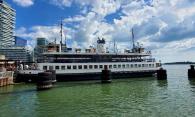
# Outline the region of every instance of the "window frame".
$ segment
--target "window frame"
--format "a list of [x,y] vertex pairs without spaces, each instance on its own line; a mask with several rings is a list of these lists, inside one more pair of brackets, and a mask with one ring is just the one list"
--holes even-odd
[[[47,69],[47,67],[49,66],[43,66],[43,70],[48,70]],[[45,69],[45,68],[46,68],[46,69]]]
[[61,65],[61,70],[65,70],[66,68],[67,67],[63,65],[62,67]]
[[67,65],[67,69],[70,70],[72,69],[72,66],[71,65]]
[[60,66],[56,65],[55,68],[55,70],[60,70]]

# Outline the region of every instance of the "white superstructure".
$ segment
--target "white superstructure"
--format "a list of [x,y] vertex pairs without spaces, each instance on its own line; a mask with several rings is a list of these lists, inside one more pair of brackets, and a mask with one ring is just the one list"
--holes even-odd
[[[55,45],[50,45],[48,49],[53,51],[49,51],[42,54],[42,60],[39,60],[37,64],[37,69],[35,70],[21,70],[19,71],[20,75],[28,76],[32,75],[36,75],[40,72],[46,71],[49,70],[56,70],[57,79],[63,80],[62,79],[74,80],[75,78],[77,81],[79,76],[81,76],[82,77],[78,80],[86,79],[96,79],[92,77],[96,77],[98,80],[97,76],[100,75],[103,69],[109,69],[113,73],[115,78],[117,78],[123,76],[126,74],[128,75],[124,77],[149,76],[153,74],[161,67],[161,63],[155,61],[155,59],[151,58],[151,52],[149,51],[145,51],[143,47],[142,47],[138,44],[137,46],[133,45],[133,49],[129,50],[125,49],[124,53],[119,53],[115,51],[113,53],[109,53],[109,51],[106,51],[105,46],[105,41],[102,37],[102,39],[98,38],[97,43],[97,48],[89,47],[91,48],[86,49],[83,51],[79,48],[75,48],[74,52],[72,48],[66,48],[64,53],[62,50],[57,50]],[[63,47],[62,43],[61,43],[58,48]],[[61,26],[61,31],[59,32],[63,32],[62,29],[62,24]],[[61,35],[61,40],[62,38],[62,33]],[[61,78],[57,77],[61,76]],[[71,52],[68,51],[71,50]]]

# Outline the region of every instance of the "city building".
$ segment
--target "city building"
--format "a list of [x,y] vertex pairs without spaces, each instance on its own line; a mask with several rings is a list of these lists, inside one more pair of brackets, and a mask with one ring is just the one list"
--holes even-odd
[[47,39],[45,38],[37,38],[37,42],[35,47],[34,50],[34,56],[33,61],[36,62],[37,62],[38,58],[40,60],[42,56],[41,53],[42,55],[42,53],[47,51],[47,46],[49,43]]
[[37,44],[35,45],[40,46],[44,46],[48,45],[49,42],[48,41],[46,38],[37,38]]
[[6,0],[0,0],[0,54],[5,55],[6,59],[11,60],[25,62],[30,62],[30,53],[25,47],[27,41],[21,39],[16,37],[14,37],[15,22],[16,18],[16,12],[9,4],[4,1]]
[[9,47],[13,45],[14,45],[14,38],[13,34],[14,36],[15,21],[16,11],[8,4],[3,0],[0,0],[0,47]]
[[10,47],[8,48],[0,48],[0,53],[1,55],[5,55],[6,59],[16,61],[27,62],[31,62],[31,58],[29,50],[28,50],[24,47]]
[[24,39],[20,37],[16,36],[14,36],[15,40],[14,43],[15,41],[15,46],[19,47],[23,47],[27,46],[27,40]]

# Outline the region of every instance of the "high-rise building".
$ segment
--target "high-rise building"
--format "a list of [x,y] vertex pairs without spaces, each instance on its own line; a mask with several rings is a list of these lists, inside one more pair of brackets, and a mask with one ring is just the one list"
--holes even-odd
[[42,53],[46,52],[47,50],[47,48],[46,48],[49,43],[49,41],[45,38],[37,38],[37,43],[34,49],[34,56],[33,61],[36,61],[36,63],[38,59],[39,61],[42,57]]
[[49,42],[44,38],[37,38],[37,46],[43,46],[48,45]]
[[15,42],[14,40],[15,44],[14,42],[15,46],[19,47],[23,47],[27,46],[27,40],[17,36],[13,37],[15,38]]
[[9,47],[13,45],[14,45],[14,35],[13,37],[14,33],[15,23],[15,19],[16,13],[14,9],[8,4],[3,0],[0,0],[0,47]]
[[12,60],[24,62],[31,62],[31,58],[29,50],[28,50],[24,47],[10,47],[8,48],[0,48],[0,54],[5,55],[6,58],[10,60]]

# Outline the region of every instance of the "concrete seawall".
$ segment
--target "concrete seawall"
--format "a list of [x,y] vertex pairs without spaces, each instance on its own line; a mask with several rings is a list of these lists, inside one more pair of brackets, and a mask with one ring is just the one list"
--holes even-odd
[[6,71],[4,72],[0,72],[0,87],[5,86],[12,84],[13,84],[13,73],[15,72],[11,71]]

